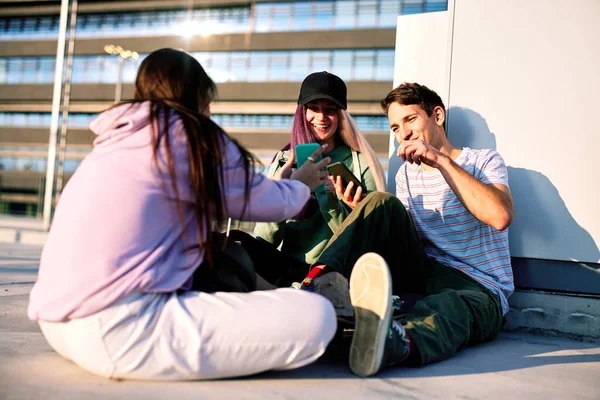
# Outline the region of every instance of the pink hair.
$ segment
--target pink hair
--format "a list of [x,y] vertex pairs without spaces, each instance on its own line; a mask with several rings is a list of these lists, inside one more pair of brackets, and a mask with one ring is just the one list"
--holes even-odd
[[[374,178],[376,185],[378,191],[386,191],[385,179],[383,169],[375,153],[369,143],[359,131],[357,126],[348,112],[340,108],[339,111],[339,125],[337,134],[340,139],[353,150],[361,153],[366,162]],[[313,143],[317,141],[315,137],[312,129],[306,119],[306,106],[298,106],[295,113],[292,128],[291,141],[282,150],[294,149],[297,144]]]

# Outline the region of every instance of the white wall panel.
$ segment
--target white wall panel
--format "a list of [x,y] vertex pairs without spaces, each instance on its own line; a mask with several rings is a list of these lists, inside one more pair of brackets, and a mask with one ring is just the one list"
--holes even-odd
[[[399,16],[397,24],[393,88],[404,82],[415,82],[425,85],[438,93],[446,105],[448,98],[448,88],[447,77],[448,73],[449,17],[449,12],[436,12],[429,13]],[[390,160],[388,180],[388,189],[392,192],[396,191],[394,180],[397,170],[401,164],[401,160],[394,156]],[[397,146],[392,133],[390,139],[390,157]]]
[[597,120],[600,91],[600,0],[561,1],[557,0],[505,0],[501,1],[455,0],[449,106],[449,136],[453,143],[475,147],[493,147],[500,152],[509,166],[509,176],[516,207],[516,218],[510,232],[511,252],[513,256],[548,259],[598,262],[600,237],[600,180],[598,162],[600,143]]
[[[515,220],[510,229],[511,254],[518,257],[593,262],[600,262],[600,169],[597,165],[600,140],[598,125],[600,86],[600,0],[565,1],[561,0],[450,0],[448,12],[399,17],[398,22],[394,85],[406,81],[416,81],[437,90],[449,109],[448,118],[449,139],[458,147],[495,148],[502,154],[509,168],[510,183],[516,206]],[[393,178],[400,162],[394,155],[390,162],[390,191],[394,190]],[[395,147],[392,138],[390,152]]]

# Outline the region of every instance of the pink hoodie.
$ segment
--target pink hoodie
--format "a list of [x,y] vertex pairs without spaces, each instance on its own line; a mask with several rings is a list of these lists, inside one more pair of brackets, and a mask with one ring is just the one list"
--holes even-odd
[[[170,188],[168,172],[158,172],[153,161],[152,132],[149,122],[150,102],[119,106],[103,113],[91,123],[90,129],[97,134],[93,149],[83,161],[62,192],[47,241],[42,253],[38,279],[31,292],[28,315],[33,320],[60,321],[87,316],[103,309],[117,300],[133,292],[172,292],[184,286],[204,257],[195,245],[199,242],[188,169],[187,142],[181,121],[175,116],[170,120],[171,145],[183,210],[186,235],[184,239],[174,200],[164,190]],[[257,174],[251,184],[251,196],[243,219],[268,222],[282,221],[300,212],[310,195],[309,187],[298,181],[274,181]],[[224,195],[229,216],[239,220],[244,204],[244,171],[240,164],[240,154],[230,141],[226,139],[226,157],[224,161]]]

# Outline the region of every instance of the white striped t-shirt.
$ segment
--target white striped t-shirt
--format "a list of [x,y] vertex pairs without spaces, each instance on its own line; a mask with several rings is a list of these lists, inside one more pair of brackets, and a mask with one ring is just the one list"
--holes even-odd
[[[418,164],[403,163],[396,176],[396,193],[410,214],[427,255],[444,265],[456,268],[499,295],[504,313],[508,312],[508,297],[514,292],[514,282],[510,260],[508,238],[508,229],[500,231],[476,219],[461,203],[438,170],[426,171]],[[477,150],[465,148],[454,161],[467,172],[485,184],[502,184],[508,187],[507,169],[501,156],[494,150]]]

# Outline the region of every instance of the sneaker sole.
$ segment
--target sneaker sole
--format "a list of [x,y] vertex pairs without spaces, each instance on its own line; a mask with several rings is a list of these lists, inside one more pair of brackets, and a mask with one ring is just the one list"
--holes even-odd
[[381,367],[386,340],[392,314],[391,287],[391,278],[386,261],[379,255],[375,253],[366,253],[358,259],[353,269],[350,279],[350,298],[355,312],[355,329],[350,350],[349,365],[352,372],[358,376],[365,377],[375,374]]

